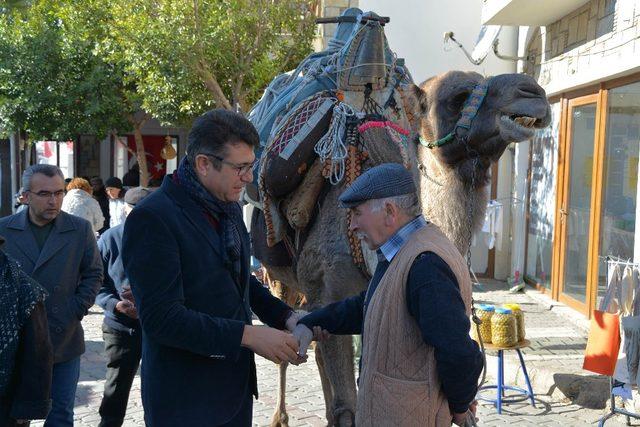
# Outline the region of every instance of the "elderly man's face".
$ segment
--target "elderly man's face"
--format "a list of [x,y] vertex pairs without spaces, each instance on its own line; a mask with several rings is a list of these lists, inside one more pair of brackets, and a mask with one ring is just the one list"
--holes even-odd
[[370,200],[351,209],[352,215],[351,214],[350,229],[356,234],[358,238],[366,243],[371,250],[375,250],[385,243],[391,235],[389,234],[388,219],[384,208],[376,211],[372,211],[372,201]]

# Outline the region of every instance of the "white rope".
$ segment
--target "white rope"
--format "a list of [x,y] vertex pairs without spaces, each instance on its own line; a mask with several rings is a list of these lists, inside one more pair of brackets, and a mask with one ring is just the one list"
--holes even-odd
[[346,126],[347,118],[355,116],[355,112],[352,107],[347,104],[339,102],[334,108],[330,126],[327,132],[315,145],[314,150],[323,164],[327,159],[331,159],[329,180],[332,185],[338,184],[343,179],[345,172],[345,160],[347,156],[347,145],[344,139],[346,131]]

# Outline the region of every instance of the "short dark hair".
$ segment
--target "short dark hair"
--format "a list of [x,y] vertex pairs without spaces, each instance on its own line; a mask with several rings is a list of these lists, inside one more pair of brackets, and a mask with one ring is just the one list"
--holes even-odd
[[28,167],[22,174],[22,183],[23,191],[30,191],[31,187],[30,186],[33,175],[37,173],[42,174],[48,177],[60,176],[64,180],[64,176],[60,168],[54,165],[44,164],[37,164]]
[[259,137],[254,125],[240,114],[228,110],[220,109],[213,109],[196,118],[188,136],[187,155],[188,160],[193,166],[195,163],[195,157],[199,154],[211,154],[223,157],[227,144],[246,143],[255,149],[259,144]]

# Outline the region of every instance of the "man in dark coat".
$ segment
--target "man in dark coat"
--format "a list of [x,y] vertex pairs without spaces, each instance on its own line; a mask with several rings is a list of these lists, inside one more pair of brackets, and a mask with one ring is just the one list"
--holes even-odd
[[[107,359],[107,371],[103,397],[99,410],[101,417],[100,427],[122,426],[124,419],[131,387],[141,359],[142,334],[136,308],[131,294],[129,282],[124,270],[121,254],[124,222],[108,229],[99,239],[98,244],[104,267],[104,280],[95,302],[104,309],[103,334]],[[138,202],[151,193],[149,189],[142,187],[136,187],[129,190],[124,197],[124,215],[127,216]]]
[[90,183],[93,189],[93,196],[98,202],[100,206],[104,219],[103,227],[98,230],[98,232],[100,235],[109,228],[110,221],[109,202],[109,198],[106,192],[104,183],[102,179],[97,176],[91,177]]
[[[142,395],[146,424],[151,427],[185,425],[202,426],[251,426],[253,396],[258,396],[254,352],[274,362],[299,363],[297,340],[281,329],[294,329],[297,318],[289,307],[274,297],[250,272],[250,243],[238,201],[245,185],[252,180],[252,167],[255,161],[254,149],[259,143],[257,132],[248,121],[238,114],[223,110],[213,110],[196,119],[189,135],[187,154],[175,174],[165,177],[161,187],[136,206],[126,221],[123,242],[123,260],[126,273],[130,281],[143,332]],[[252,311],[268,326],[252,326]]]
[[[22,425],[29,420],[45,419],[51,408],[50,390],[53,358],[44,303],[47,293],[40,285],[26,275],[13,260],[0,249],[0,328],[2,332],[0,336],[0,397],[0,426],[10,427]],[[0,235],[0,248],[5,240]]]
[[19,213],[0,219],[0,234],[7,240],[3,249],[21,265],[22,270],[43,286],[49,294],[45,304],[54,356],[53,376],[51,396],[53,401],[45,426],[73,426],[74,403],[80,368],[80,355],[85,352],[84,333],[80,322],[93,304],[102,280],[102,265],[91,225],[87,220],[60,211],[64,194],[64,177],[58,166],[39,164],[26,169],[22,177],[22,183],[30,208]]

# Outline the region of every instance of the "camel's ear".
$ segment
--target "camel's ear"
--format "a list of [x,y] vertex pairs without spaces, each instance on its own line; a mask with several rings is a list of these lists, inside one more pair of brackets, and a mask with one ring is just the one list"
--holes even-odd
[[428,106],[426,97],[426,93],[417,85],[413,84],[411,91],[416,101],[416,107],[420,114],[424,114],[428,111]]

